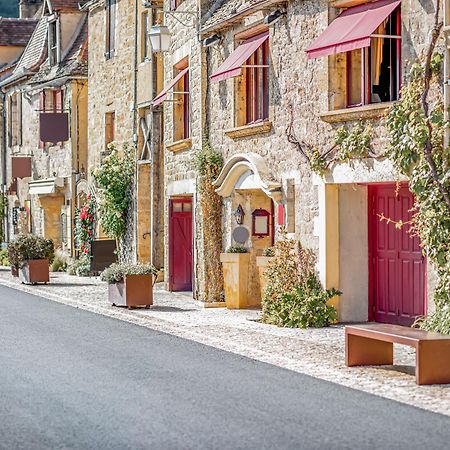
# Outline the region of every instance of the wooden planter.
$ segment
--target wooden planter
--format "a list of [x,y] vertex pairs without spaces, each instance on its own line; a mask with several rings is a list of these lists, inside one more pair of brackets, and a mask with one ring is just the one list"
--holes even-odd
[[113,306],[125,306],[130,307],[144,306],[148,308],[153,304],[153,275],[150,274],[146,275],[127,275],[123,282],[108,285],[108,292],[109,300]]
[[248,284],[248,275],[249,269],[250,253],[223,253],[219,256],[222,263],[224,279],[225,302],[228,309],[242,309],[248,307],[248,300],[247,296]]
[[259,282],[261,295],[261,299],[263,298],[265,285],[266,283],[266,278],[265,273],[270,262],[273,258],[274,257],[259,256],[258,255],[256,259],[256,263],[258,270]]
[[28,284],[47,283],[50,281],[49,268],[49,263],[47,259],[43,259],[41,260],[34,260],[26,261],[23,266],[19,270],[19,278],[22,283]]

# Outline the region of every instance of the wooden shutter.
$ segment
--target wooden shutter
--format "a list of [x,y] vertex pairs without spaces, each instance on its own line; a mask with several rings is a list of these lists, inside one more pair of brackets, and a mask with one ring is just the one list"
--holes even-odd
[[63,111],[63,93],[61,89],[60,89],[54,92],[54,112],[57,113],[62,113]]
[[[45,92],[43,89],[40,94],[39,110],[39,114],[45,112]],[[44,150],[45,144],[44,142],[40,140],[39,143],[39,148]]]

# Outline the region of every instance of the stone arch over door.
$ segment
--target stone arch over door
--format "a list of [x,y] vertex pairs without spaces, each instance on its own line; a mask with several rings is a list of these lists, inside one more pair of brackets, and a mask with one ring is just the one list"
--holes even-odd
[[[233,230],[240,225],[248,229],[249,238],[245,244],[250,253],[250,260],[248,270],[247,293],[247,306],[258,306],[261,301],[261,288],[257,264],[257,256],[262,256],[264,249],[273,245],[275,230],[275,205],[281,202],[281,183],[277,182],[272,175],[264,158],[257,154],[251,152],[233,155],[227,160],[221,172],[214,183],[217,193],[225,199],[225,211],[223,225],[224,240],[223,247],[236,244],[232,238]],[[258,210],[267,212],[270,219],[269,235],[259,235],[254,228],[253,215]],[[244,212],[244,220],[242,225],[238,224],[233,214],[240,204]]]

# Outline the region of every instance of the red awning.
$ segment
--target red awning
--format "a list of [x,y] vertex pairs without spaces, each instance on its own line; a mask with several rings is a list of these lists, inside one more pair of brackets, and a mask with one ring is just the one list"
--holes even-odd
[[156,106],[162,103],[166,98],[168,94],[168,91],[172,89],[181,79],[188,71],[190,67],[187,67],[177,74],[177,76],[171,80],[165,88],[157,95],[153,101],[153,106]]
[[236,48],[221,65],[211,76],[211,82],[216,83],[227,79],[233,77],[239,76],[241,73],[243,64],[269,37],[268,32],[261,35],[256,36],[247,40]]
[[381,0],[374,2],[365,4],[349,8],[342,12],[313,43],[306,51],[309,59],[345,52],[370,46],[371,36],[382,22],[388,17],[401,2],[401,0]]

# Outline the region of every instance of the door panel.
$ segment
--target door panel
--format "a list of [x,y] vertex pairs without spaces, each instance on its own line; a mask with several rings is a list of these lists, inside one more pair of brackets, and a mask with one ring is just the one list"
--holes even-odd
[[192,221],[192,199],[187,198],[170,200],[169,240],[169,287],[171,291],[192,291],[193,256],[193,247],[192,242],[193,238]]
[[[412,235],[410,222],[413,214],[412,209],[414,205],[413,197],[406,186],[401,187],[397,191],[395,185],[369,186],[369,199],[371,207],[369,215],[369,242],[371,254],[371,293],[375,321],[411,326],[416,317],[425,313],[425,260],[422,254],[418,237]],[[385,220],[380,220],[380,216],[393,220],[389,223]],[[404,225],[400,227],[395,224],[401,221]]]

